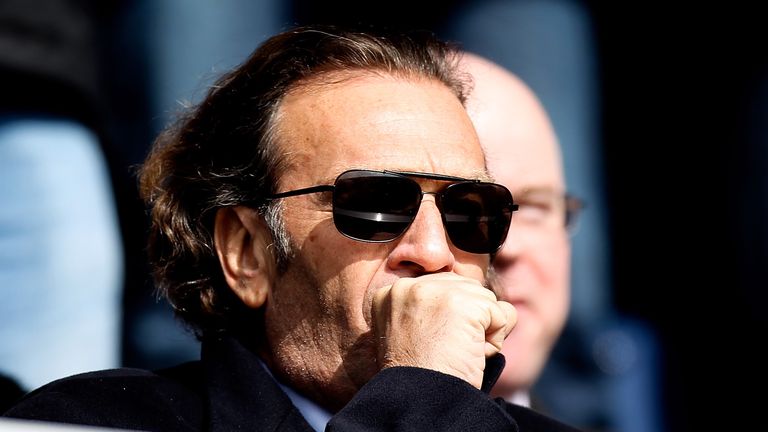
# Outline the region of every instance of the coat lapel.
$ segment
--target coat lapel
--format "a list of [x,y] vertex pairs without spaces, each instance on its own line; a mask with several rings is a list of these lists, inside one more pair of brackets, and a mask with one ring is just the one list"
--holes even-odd
[[202,349],[202,360],[205,365],[209,410],[209,430],[216,432],[227,432],[240,430],[255,431],[293,431],[314,432],[287,396],[263,367],[256,354],[248,349],[236,339],[230,336],[224,336],[217,339],[205,340]]

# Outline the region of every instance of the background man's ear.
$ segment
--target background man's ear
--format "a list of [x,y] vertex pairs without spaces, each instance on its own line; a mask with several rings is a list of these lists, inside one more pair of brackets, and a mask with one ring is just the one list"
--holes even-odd
[[230,288],[247,306],[255,309],[261,307],[265,302],[275,277],[275,262],[267,247],[272,241],[270,232],[267,228],[262,217],[255,210],[244,207],[225,207],[218,210],[215,218],[214,231],[214,243],[226,281]]

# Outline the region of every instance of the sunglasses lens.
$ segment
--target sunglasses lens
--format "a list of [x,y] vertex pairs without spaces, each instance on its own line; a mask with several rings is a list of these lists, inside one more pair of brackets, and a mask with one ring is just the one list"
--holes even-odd
[[414,219],[421,201],[421,190],[417,183],[405,177],[381,173],[361,171],[350,171],[338,178],[335,184],[333,200],[333,213],[335,226],[343,235],[358,240],[378,242],[389,241],[401,235],[409,226]]
[[441,202],[444,221],[448,235],[455,246],[465,251],[473,253],[495,253],[504,242],[510,225],[513,201],[509,190],[499,184],[485,183],[458,183],[448,187],[443,194]]

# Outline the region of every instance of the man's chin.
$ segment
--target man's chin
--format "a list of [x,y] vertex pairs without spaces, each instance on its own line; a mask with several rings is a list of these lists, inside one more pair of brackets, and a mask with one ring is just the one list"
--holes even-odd
[[358,389],[367,383],[379,370],[377,355],[378,351],[375,342],[375,338],[372,331],[368,331],[358,337],[352,345],[347,349],[343,355],[343,360],[336,375],[342,375]]
[[513,350],[517,351],[528,352],[537,346],[537,341],[542,340],[542,333],[536,329],[541,329],[541,326],[528,311],[524,310],[522,313],[518,312],[517,323],[505,340],[503,350],[506,356],[508,350]]
[[509,382],[506,386],[516,390],[522,388],[528,388],[536,380],[541,368],[541,362],[536,362],[543,356],[536,344],[530,343],[531,337],[524,334],[515,335],[514,330],[506,340],[503,347],[502,354],[505,356],[506,364],[505,368],[499,381]]

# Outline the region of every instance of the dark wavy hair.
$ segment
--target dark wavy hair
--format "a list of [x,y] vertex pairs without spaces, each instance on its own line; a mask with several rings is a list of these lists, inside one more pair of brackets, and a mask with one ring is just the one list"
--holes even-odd
[[310,85],[320,85],[362,72],[385,74],[415,79],[425,78],[442,82],[464,103],[466,95],[466,80],[457,67],[460,54],[456,47],[427,33],[395,34],[372,30],[357,31],[328,26],[302,26],[274,35],[257,48],[244,63],[217,80],[201,103],[191,108],[160,134],[139,172],[141,196],[152,212],[148,251],[158,292],[167,298],[176,313],[199,338],[205,333],[233,329],[250,313],[225,283],[213,242],[213,225],[217,209],[227,206],[247,205],[260,211],[273,235],[278,268],[284,270],[290,257],[277,206],[266,198],[274,193],[286,155],[280,151],[277,112],[283,98],[288,92]]

